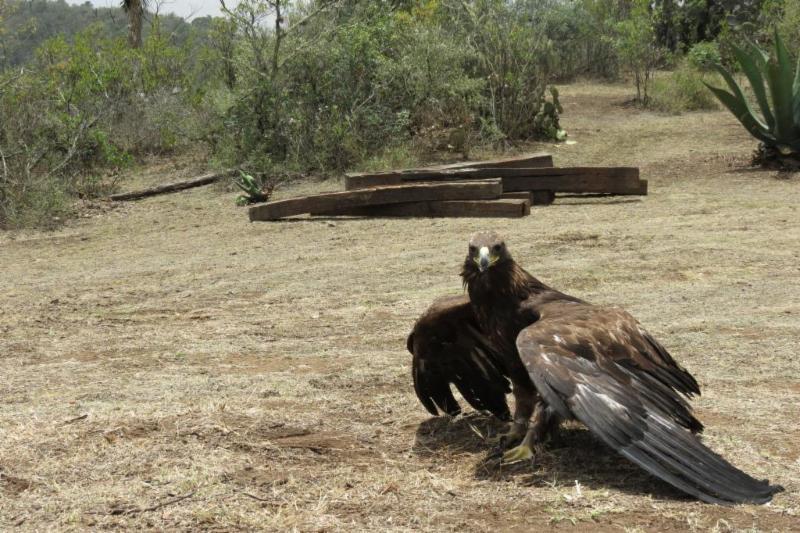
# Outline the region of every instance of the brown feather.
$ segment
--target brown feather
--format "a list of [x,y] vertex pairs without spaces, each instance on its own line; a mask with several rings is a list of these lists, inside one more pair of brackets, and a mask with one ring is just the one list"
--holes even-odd
[[412,354],[412,373],[417,396],[431,414],[437,415],[439,410],[453,416],[462,412],[449,387],[453,384],[472,407],[478,410],[488,411],[504,421],[510,417],[505,397],[510,390],[500,356],[484,334],[480,333],[476,319],[467,297],[450,297],[436,300],[417,322],[407,340],[407,348]]

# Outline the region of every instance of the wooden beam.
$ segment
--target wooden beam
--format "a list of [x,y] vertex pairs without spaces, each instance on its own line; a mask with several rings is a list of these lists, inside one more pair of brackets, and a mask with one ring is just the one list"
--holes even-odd
[[379,217],[464,217],[485,218],[489,217],[504,218],[517,218],[526,216],[530,214],[530,201],[525,199],[500,199],[495,200],[439,201],[415,202],[342,209],[337,209],[330,211],[312,213],[318,215],[337,215]]
[[308,213],[327,213],[333,210],[341,210],[376,205],[432,201],[496,199],[502,192],[502,184],[499,179],[473,182],[422,184],[413,184],[389,187],[381,187],[351,191],[329,193],[270,202],[254,206],[249,209],[250,221],[274,220],[290,216]]
[[516,192],[505,192],[501,194],[500,199],[516,199],[532,201],[532,193],[529,191],[518,191]]
[[[384,174],[359,177],[346,177],[346,190],[355,190],[369,186],[395,185],[421,181],[431,182],[486,179],[499,177],[504,179],[504,192],[516,192],[522,190],[550,190],[554,192],[573,192],[631,194],[639,194],[642,189],[639,178],[639,169],[634,167],[554,167],[550,168],[492,168],[433,170],[411,170]],[[536,186],[535,180],[539,180],[540,185]],[[522,180],[516,178],[532,178]],[[519,183],[526,183],[524,187]]]
[[187,180],[172,183],[158,186],[142,190],[124,193],[113,194],[108,197],[115,201],[125,201],[136,200],[157,195],[176,192],[213,183],[232,174],[232,171],[226,171],[207,174]]
[[374,186],[399,185],[406,181],[414,181],[422,179],[465,179],[495,177],[502,177],[495,173],[470,173],[476,169],[493,168],[532,168],[553,167],[553,162],[551,154],[539,153],[541,154],[527,154],[516,157],[491,160],[458,163],[411,169],[366,173],[346,173],[345,178],[345,190],[352,190]]
[[536,176],[503,178],[504,191],[510,192],[517,191],[534,191],[547,190],[562,193],[595,193],[625,195],[647,195],[647,181],[635,179],[619,179],[608,176],[588,176],[574,175],[576,176],[562,177]]
[[517,156],[488,160],[470,161],[426,167],[422,169],[441,170],[448,170],[470,168],[526,168],[553,167],[553,162],[552,155],[547,153],[528,153]]

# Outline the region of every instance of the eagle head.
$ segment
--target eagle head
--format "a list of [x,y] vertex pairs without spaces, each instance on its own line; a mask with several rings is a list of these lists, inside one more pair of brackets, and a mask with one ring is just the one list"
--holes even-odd
[[504,239],[494,231],[483,231],[473,234],[469,241],[468,252],[463,268],[462,275],[466,278],[485,273],[491,268],[506,261],[512,259],[507,249]]

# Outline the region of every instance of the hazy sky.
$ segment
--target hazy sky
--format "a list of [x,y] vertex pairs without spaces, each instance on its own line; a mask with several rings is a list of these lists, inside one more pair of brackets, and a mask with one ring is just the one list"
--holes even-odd
[[[164,0],[162,3],[161,12],[166,13],[171,12],[183,17],[217,16],[221,15],[219,0]],[[108,7],[117,6],[121,3],[116,0],[88,0],[94,5],[100,7]],[[237,0],[226,0],[226,4],[230,8],[237,4]],[[68,3],[75,4],[82,4],[86,0],[67,0]]]

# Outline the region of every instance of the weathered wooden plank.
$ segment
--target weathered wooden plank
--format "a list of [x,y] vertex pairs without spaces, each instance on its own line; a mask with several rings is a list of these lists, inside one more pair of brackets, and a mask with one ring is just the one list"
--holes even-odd
[[345,177],[345,190],[352,190],[374,186],[398,185],[406,181],[425,179],[444,179],[469,179],[473,176],[477,178],[498,177],[501,176],[493,173],[473,174],[467,171],[486,168],[530,168],[553,167],[552,155],[544,153],[537,154],[526,154],[515,157],[490,160],[466,162],[410,169],[385,171],[386,172],[347,173]]
[[591,176],[625,178],[639,178],[639,167],[555,167],[551,168],[507,169],[496,177],[544,176],[545,177],[568,176]]
[[505,192],[501,194],[500,199],[516,199],[527,200],[532,201],[532,191],[518,191],[516,192]]
[[530,212],[530,201],[525,199],[501,199],[495,200],[439,201],[433,201],[370,206],[341,209],[312,213],[316,215],[336,215],[382,217],[464,217],[485,218],[489,217],[508,218],[517,218],[527,216]]
[[354,191],[336,192],[269,202],[251,207],[249,213],[250,221],[274,220],[290,216],[308,213],[320,213],[374,205],[432,201],[496,199],[502,192],[502,182],[498,179],[473,182],[413,184],[399,186],[362,189]]
[[136,200],[162,194],[170,193],[210,184],[230,175],[233,172],[229,170],[221,172],[208,174],[187,180],[172,183],[132,192],[113,194],[108,197],[115,201],[123,201]]
[[597,193],[627,195],[633,195],[646,194],[646,181],[644,186],[640,180],[622,180],[613,178],[592,176],[547,177],[543,176],[536,176],[532,177],[513,177],[503,178],[503,190],[508,192],[519,191],[533,191],[546,190],[564,193]]
[[553,159],[551,154],[545,153],[529,153],[511,157],[500,158],[489,160],[459,162],[451,164],[437,165],[424,168],[435,170],[448,170],[470,168],[528,168],[549,167],[553,167]]
[[[374,175],[362,177],[346,177],[346,190],[355,190],[369,186],[382,186],[424,181],[428,182],[470,180],[498,178],[542,178],[543,186],[528,190],[551,190],[555,192],[604,192],[613,193],[619,186],[607,191],[597,190],[605,183],[619,182],[628,184],[623,190],[632,190],[639,179],[639,169],[634,167],[554,167],[550,168],[491,168],[436,170],[412,170],[386,175]],[[597,184],[584,191],[576,190],[580,185],[595,181]],[[506,187],[504,192],[514,192],[522,189],[511,189]],[[563,184],[553,188],[552,183]]]

